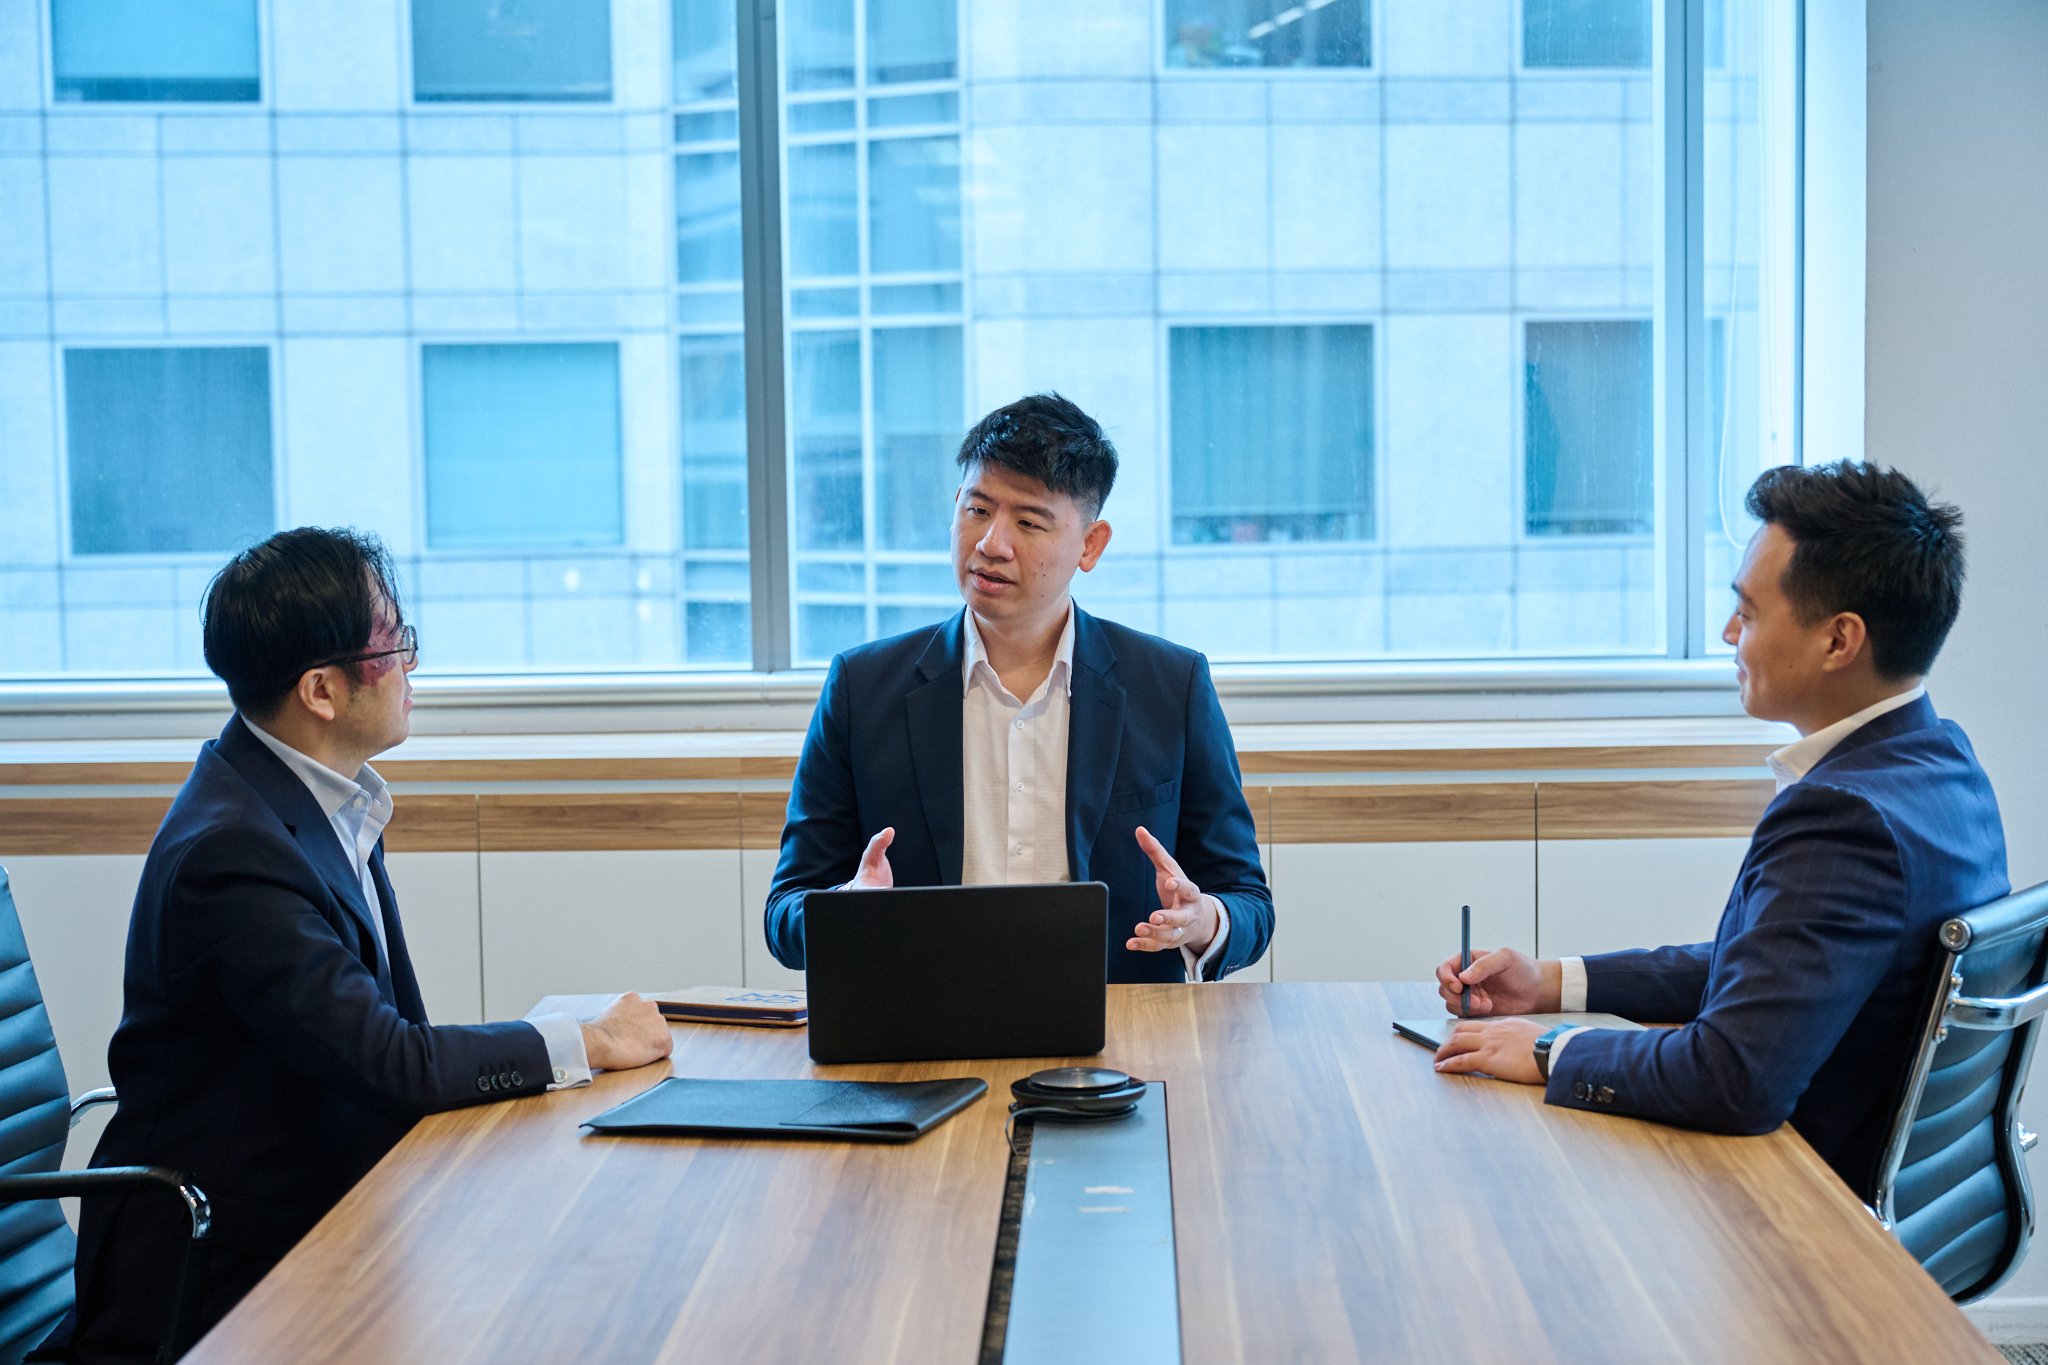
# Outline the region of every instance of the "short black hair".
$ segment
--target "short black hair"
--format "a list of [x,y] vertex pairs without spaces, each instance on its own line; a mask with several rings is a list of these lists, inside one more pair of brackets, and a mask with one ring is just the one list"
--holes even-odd
[[1052,492],[1072,496],[1094,519],[1101,509],[1114,484],[1118,466],[1117,452],[1098,423],[1071,401],[1054,392],[1029,395],[987,414],[966,434],[955,461],[964,472],[978,465],[996,466],[1035,480]]
[[1927,674],[1959,612],[1966,567],[1959,509],[1950,504],[1932,503],[1908,477],[1896,470],[1846,460],[1809,468],[1783,466],[1766,470],[1750,488],[1745,504],[1752,516],[1783,531],[1795,545],[1780,587],[1804,620],[1811,622],[1839,612],[1853,612],[1863,619],[1877,672],[1890,681]]
[[[235,556],[209,583],[203,603],[202,649],[209,668],[225,682],[236,709],[259,720],[274,715],[306,670],[343,656],[367,651],[375,629],[379,600],[389,604],[394,626],[402,621],[388,553],[377,538],[351,530],[305,527],[278,533]],[[362,682],[361,666],[350,664],[347,672],[352,681]]]

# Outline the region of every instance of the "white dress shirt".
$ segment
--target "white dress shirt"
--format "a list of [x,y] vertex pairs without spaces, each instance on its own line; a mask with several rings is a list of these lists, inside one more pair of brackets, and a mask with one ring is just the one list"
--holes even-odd
[[[1876,718],[1916,701],[1925,695],[1924,685],[1917,685],[1907,691],[1882,700],[1773,752],[1765,759],[1779,793],[1796,784],[1849,735]],[[1585,1010],[1588,988],[1583,957],[1561,959],[1560,1011],[1577,1012]],[[1567,1041],[1584,1029],[1572,1029],[1552,1041],[1551,1054],[1552,1067]]]
[[[389,948],[384,920],[385,909],[369,861],[395,809],[386,782],[366,763],[352,780],[287,744],[244,715],[249,730],[300,779],[326,816],[359,882],[377,940],[380,960],[389,966]],[[548,1052],[552,1076],[551,1090],[588,1084],[592,1077],[579,1023],[569,1014],[550,1014],[526,1020],[540,1032]]]
[[[1067,835],[1067,765],[1076,620],[1071,603],[1050,671],[1028,700],[1019,700],[1005,686],[992,666],[972,611],[966,612],[963,669],[963,885],[1044,883],[1070,881]],[[1217,919],[1217,934],[1200,957],[1184,946],[1180,949],[1189,979],[1196,981],[1227,939],[1229,920],[1219,898],[1202,893]]]

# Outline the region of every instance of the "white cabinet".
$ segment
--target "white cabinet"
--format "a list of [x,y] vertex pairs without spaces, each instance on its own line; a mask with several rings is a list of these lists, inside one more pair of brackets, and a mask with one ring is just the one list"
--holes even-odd
[[544,995],[673,989],[700,984],[730,984],[742,980],[741,905],[741,853],[737,850],[490,852],[480,855],[484,1014],[491,1019],[518,1018]]

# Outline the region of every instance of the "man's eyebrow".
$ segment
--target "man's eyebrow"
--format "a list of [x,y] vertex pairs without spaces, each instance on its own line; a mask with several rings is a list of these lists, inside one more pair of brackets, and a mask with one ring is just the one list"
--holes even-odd
[[[1057,510],[1049,506],[1032,503],[1019,504],[1019,510],[1047,521],[1056,521],[1060,518]],[[970,499],[988,503],[999,502],[997,498],[989,494],[978,485],[970,484],[963,490],[964,496]]]
[[1730,590],[1744,603],[1753,605],[1753,599],[1740,586],[1736,581],[1730,581],[1729,586]]

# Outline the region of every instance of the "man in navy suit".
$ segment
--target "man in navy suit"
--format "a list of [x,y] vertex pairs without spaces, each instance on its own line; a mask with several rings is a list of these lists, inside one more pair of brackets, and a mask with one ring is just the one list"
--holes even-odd
[[[392,797],[367,760],[407,736],[417,636],[402,620],[382,546],[353,534],[307,528],[281,533],[236,557],[208,587],[203,630],[205,657],[238,708],[217,740],[206,744],[152,844],[133,911],[126,956],[123,1016],[108,1050],[120,1103],[95,1152],[93,1166],[151,1164],[188,1172],[213,1206],[213,1250],[199,1305],[199,1331],[213,1325],[424,1113],[588,1082],[591,1070],[639,1066],[669,1055],[672,1036],[653,1004],[628,994],[586,1025],[564,1016],[482,1026],[429,1025],[382,854]],[[175,1202],[147,1194],[86,1197],[81,1208],[73,1353],[83,1361],[152,1360],[169,1324],[174,1283],[189,1225]]]
[[1462,974],[1454,957],[1438,967],[1439,991],[1454,1014],[1468,985],[1474,1015],[1590,1010],[1681,1026],[1667,1030],[1557,1029],[1515,1019],[1461,1021],[1438,1054],[1437,1069],[1545,1085],[1547,1102],[1741,1135],[1769,1131],[1787,1119],[1854,1190],[1870,1189],[1887,1130],[1891,1089],[1923,1023],[1919,1014],[1942,920],[2009,892],[2002,825],[1992,790],[1960,728],[1936,717],[1922,683],[1959,609],[1964,570],[1959,512],[1933,504],[1901,473],[1846,463],[1766,471],[1749,492],[1748,508],[1763,524],[1749,544],[1734,585],[1738,604],[1723,636],[1734,647],[1742,702],[1750,715],[1791,723],[1803,738],[1770,756],[1779,791],[1760,819],[1713,942],[1538,962],[1508,948],[1480,956]]
[[[768,946],[787,967],[805,966],[804,899],[811,889],[1100,880],[1111,888],[1105,947],[1111,982],[1211,980],[1256,961],[1269,942],[1274,915],[1229,731],[1201,654],[1088,615],[1072,602],[1070,580],[1098,563],[1112,532],[1099,513],[1116,475],[1116,452],[1097,424],[1069,400],[1046,393],[992,411],[967,434],[956,460],[963,474],[954,505],[952,553],[965,611],[942,623],[849,650],[833,660],[799,760],[765,918]],[[1002,925],[988,925],[991,954],[1003,952]]]

